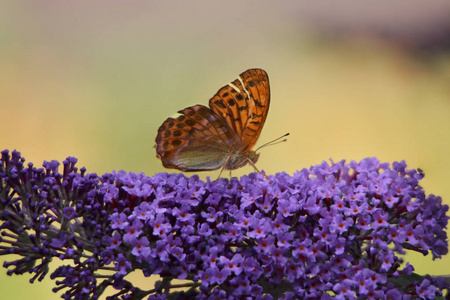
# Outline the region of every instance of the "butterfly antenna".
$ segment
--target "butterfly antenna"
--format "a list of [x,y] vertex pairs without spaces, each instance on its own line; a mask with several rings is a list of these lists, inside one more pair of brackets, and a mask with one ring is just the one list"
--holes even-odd
[[281,139],[289,135],[291,133],[287,133],[271,141],[264,144],[256,149],[255,152],[264,147],[271,145],[280,144],[278,143],[286,142],[287,140],[286,138],[280,141],[280,139]]

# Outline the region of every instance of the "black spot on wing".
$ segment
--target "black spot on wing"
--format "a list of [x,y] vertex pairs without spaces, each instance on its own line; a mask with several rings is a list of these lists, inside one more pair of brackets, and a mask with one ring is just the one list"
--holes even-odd
[[191,127],[195,125],[196,123],[194,120],[190,119],[186,119],[185,123],[186,123],[187,126]]
[[255,104],[255,106],[262,108],[265,107],[265,105],[264,107],[258,99],[253,99]]
[[169,130],[165,131],[164,130],[163,136],[164,134],[164,138],[167,138],[171,136],[171,131]]
[[223,100],[219,99],[219,100],[214,101],[214,104],[219,107],[219,108],[224,109],[227,107]]
[[182,144],[182,141],[180,139],[176,139],[172,141],[171,144],[176,147]]

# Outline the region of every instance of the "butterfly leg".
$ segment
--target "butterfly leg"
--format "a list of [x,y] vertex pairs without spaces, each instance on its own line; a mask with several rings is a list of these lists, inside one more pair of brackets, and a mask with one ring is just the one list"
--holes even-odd
[[221,176],[222,173],[224,169],[224,167],[222,167],[218,176],[216,180],[218,180]]
[[269,177],[264,173],[263,173],[260,171],[259,170],[253,162],[253,161],[250,160],[252,159],[247,158],[247,161],[250,162],[248,163],[252,165],[256,172],[263,175],[265,179],[269,179]]
[[[227,164],[230,158],[230,156],[228,156],[223,166],[222,167],[218,177],[217,180],[219,179],[222,173],[225,168],[225,167]],[[231,169],[230,171],[230,179],[231,177]]]

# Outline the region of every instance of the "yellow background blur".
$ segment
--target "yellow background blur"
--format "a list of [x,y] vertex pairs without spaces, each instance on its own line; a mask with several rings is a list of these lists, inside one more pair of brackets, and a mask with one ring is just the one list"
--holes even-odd
[[[271,174],[282,171],[290,173],[329,159],[350,161],[375,156],[384,161],[406,160],[409,168],[422,168],[426,175],[422,183],[427,193],[438,194],[450,205],[450,140],[450,51],[417,51],[421,44],[414,35],[424,28],[432,29],[441,14],[448,14],[450,7],[443,1],[410,1],[403,7],[403,1],[376,1],[377,5],[365,6],[356,1],[316,1],[197,1],[40,1],[3,1],[0,6],[0,149],[18,149],[28,161],[40,166],[44,160],[64,160],[68,155],[79,158],[78,166],[99,174],[121,169],[151,175],[166,171],[155,157],[154,141],[158,127],[167,118],[186,106],[207,103],[217,90],[247,69],[256,67],[265,69],[270,76],[272,103],[259,145],[290,131],[288,142],[263,149],[257,167]],[[0,268],[0,299],[61,299],[50,290],[55,284],[47,278],[43,283],[28,284],[29,275],[8,277],[5,268]],[[409,259],[420,274],[449,274],[450,258],[432,261],[431,256],[409,255]],[[232,173],[238,176],[254,171],[248,166]],[[202,178],[218,176],[218,171],[202,173]],[[12,258],[0,257],[1,263]]]

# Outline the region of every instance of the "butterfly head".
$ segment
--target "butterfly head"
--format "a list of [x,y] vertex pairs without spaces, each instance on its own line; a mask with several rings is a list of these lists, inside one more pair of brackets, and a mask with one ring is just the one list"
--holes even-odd
[[257,160],[258,162],[259,157],[259,153],[257,153],[254,151],[250,151],[249,156],[248,154],[248,159],[254,164],[256,164]]

